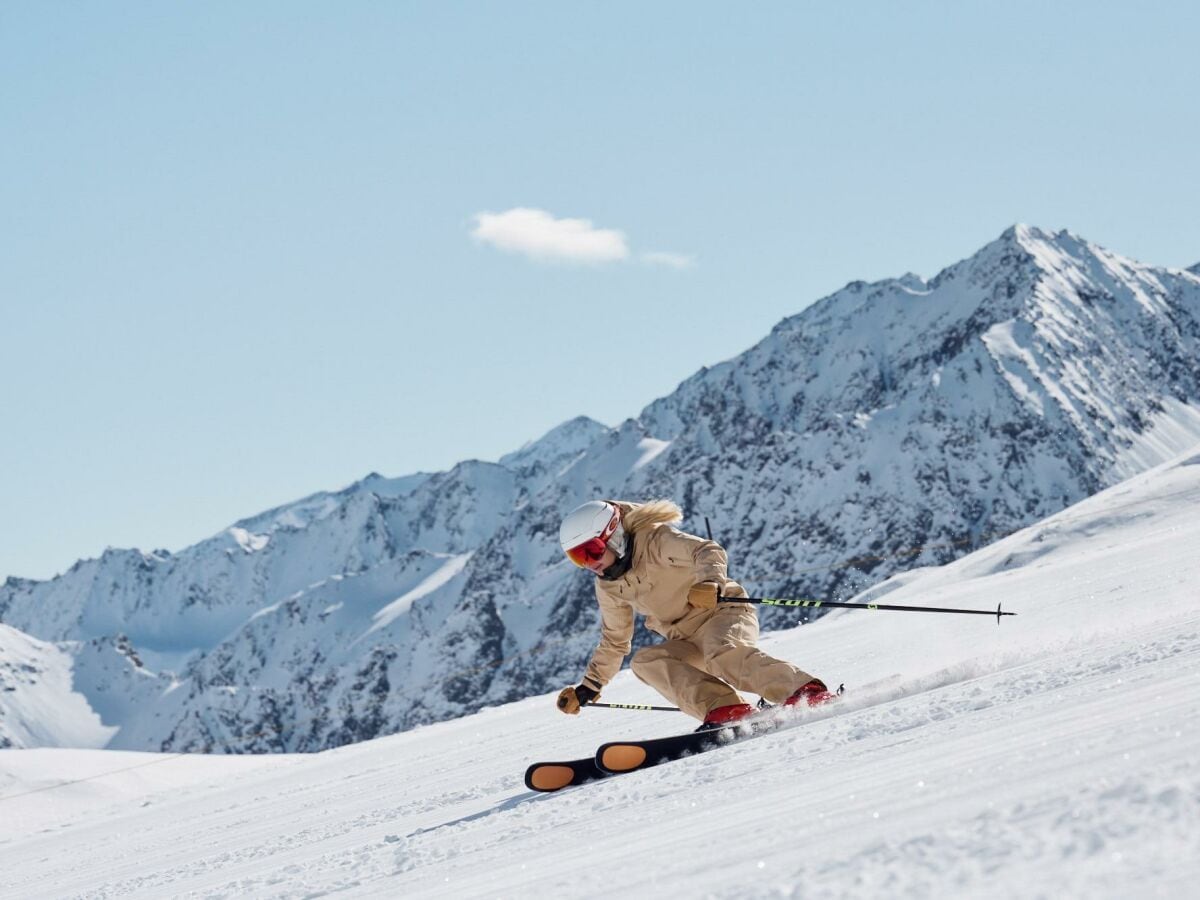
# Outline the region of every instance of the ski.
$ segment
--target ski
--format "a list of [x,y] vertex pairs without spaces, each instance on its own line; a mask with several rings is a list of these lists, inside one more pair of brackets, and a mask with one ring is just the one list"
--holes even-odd
[[605,743],[598,748],[595,758],[595,765],[606,774],[616,774],[647,768],[713,749],[773,731],[780,725],[766,719],[749,725],[749,734],[746,725],[718,727],[700,731],[640,741],[622,741]]
[[[760,702],[761,713],[734,724],[660,738],[638,741],[618,741],[601,744],[593,758],[553,762],[538,762],[529,766],[525,774],[525,784],[531,791],[552,792],[619,774],[653,766],[769,733],[796,724],[796,717],[788,714],[786,708]],[[880,686],[900,676],[893,676],[871,684]],[[844,685],[839,685],[836,694],[840,697],[844,692]]]
[[[598,748],[595,758],[596,766],[607,774],[617,774],[647,768],[773,732],[796,722],[798,717],[789,715],[778,706],[767,704],[761,706],[761,713],[734,724],[660,738],[640,741],[622,741],[605,743]],[[840,697],[844,692],[844,685],[839,685],[836,694]]]
[[606,777],[609,773],[598,768],[594,756],[582,759],[552,762],[535,762],[528,767],[525,773],[525,785],[531,790],[539,792],[553,792],[575,785]]
[[[776,727],[771,721],[759,721],[750,735],[738,735],[732,726],[650,740],[612,742],[601,745],[594,756],[582,759],[533,763],[526,770],[523,783],[532,791],[549,793],[640,768],[645,768],[772,730]],[[740,730],[744,732],[748,726],[742,725]]]

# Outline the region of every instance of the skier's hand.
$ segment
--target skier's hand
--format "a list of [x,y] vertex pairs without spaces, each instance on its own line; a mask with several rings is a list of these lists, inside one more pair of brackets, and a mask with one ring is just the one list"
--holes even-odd
[[579,713],[581,706],[591,702],[599,697],[600,693],[584,684],[573,687],[563,688],[556,701],[557,706],[562,712],[574,715]]
[[691,606],[702,609],[715,609],[718,603],[718,596],[720,592],[719,586],[716,582],[707,581],[694,585],[688,592],[688,602]]

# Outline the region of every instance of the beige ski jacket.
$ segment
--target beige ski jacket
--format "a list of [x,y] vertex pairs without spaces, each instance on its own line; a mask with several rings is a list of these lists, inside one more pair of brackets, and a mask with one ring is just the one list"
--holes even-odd
[[638,505],[610,500],[621,509],[628,539],[632,541],[633,558],[630,567],[622,577],[610,581],[596,577],[595,589],[602,620],[601,639],[583,676],[583,683],[597,690],[605,686],[619,670],[624,659],[630,652],[636,614],[644,615],[648,628],[669,639],[687,639],[717,611],[692,607],[687,600],[689,588],[705,581],[718,583],[722,596],[747,596],[743,588],[727,577],[727,555],[718,543],[679,531],[670,523],[682,520],[678,507],[661,501],[645,505],[641,515],[628,516]]

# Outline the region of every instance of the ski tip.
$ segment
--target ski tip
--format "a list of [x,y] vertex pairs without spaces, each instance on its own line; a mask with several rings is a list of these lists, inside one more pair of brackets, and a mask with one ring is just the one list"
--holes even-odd
[[525,778],[526,785],[529,789],[540,792],[553,792],[571,785],[575,778],[575,772],[570,766],[553,764],[536,764],[527,770]]
[[647,754],[644,748],[635,744],[626,745],[618,744],[611,744],[601,747],[597,755],[597,761],[601,768],[607,771],[616,773],[631,771],[640,767],[646,762]]
[[597,767],[593,758],[588,757],[582,759],[552,762],[536,762],[529,766],[525,774],[525,785],[531,790],[539,792],[552,792],[605,777],[606,773]]

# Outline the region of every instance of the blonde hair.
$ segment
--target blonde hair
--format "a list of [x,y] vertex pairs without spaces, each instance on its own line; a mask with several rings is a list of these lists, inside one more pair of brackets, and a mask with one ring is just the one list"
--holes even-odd
[[682,510],[675,502],[668,499],[659,499],[649,501],[643,504],[631,504],[633,508],[625,512],[622,516],[621,525],[627,533],[631,534],[657,524],[675,524],[681,522],[683,518]]

